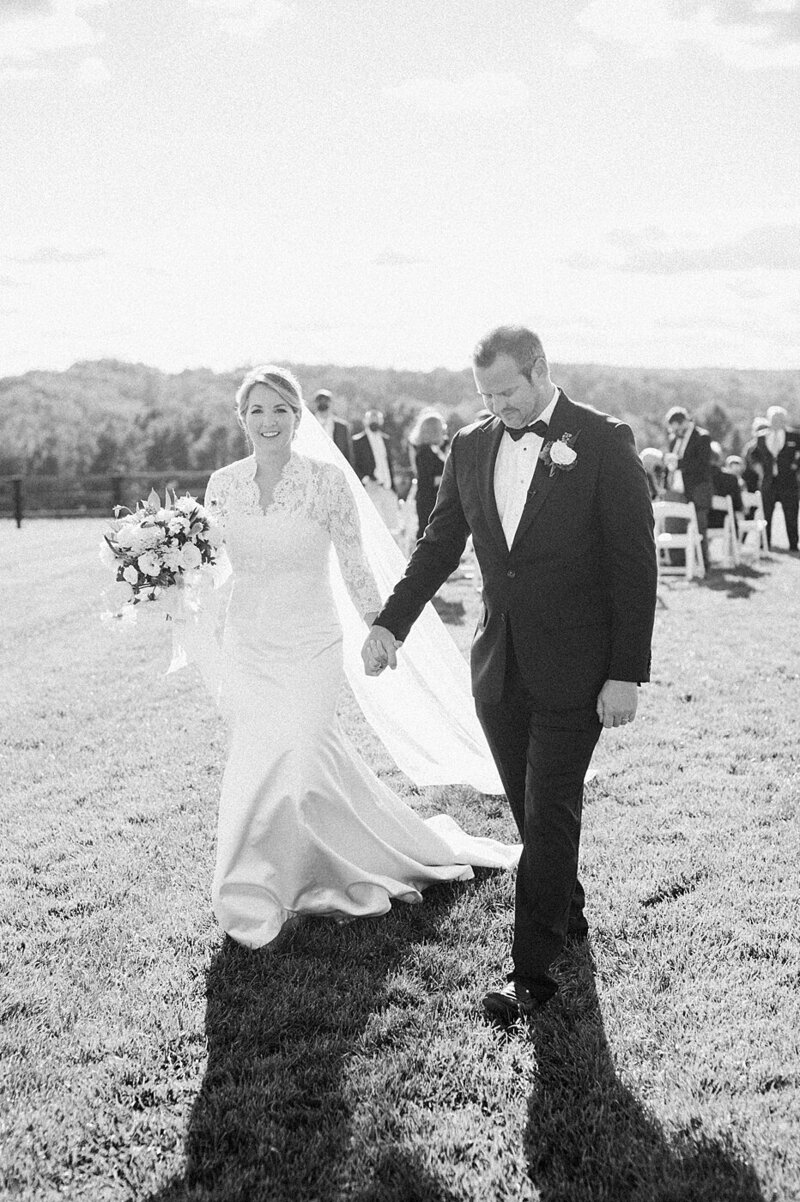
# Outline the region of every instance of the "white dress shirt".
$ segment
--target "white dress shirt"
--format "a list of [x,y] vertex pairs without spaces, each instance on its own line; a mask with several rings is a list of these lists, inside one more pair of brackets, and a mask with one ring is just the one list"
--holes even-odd
[[375,479],[383,488],[391,489],[392,485],[391,474],[389,468],[385,441],[382,434],[366,428],[365,432],[374,456],[375,464]]
[[786,438],[785,430],[779,428],[767,430],[765,438],[767,447],[774,458],[778,456],[785,446]]
[[[527,433],[517,440],[503,435],[495,462],[494,477],[495,499],[509,550],[512,545],[525,504],[535,469],[544,440],[536,434]],[[552,400],[537,419],[549,424],[558,396],[558,390],[555,386]]]

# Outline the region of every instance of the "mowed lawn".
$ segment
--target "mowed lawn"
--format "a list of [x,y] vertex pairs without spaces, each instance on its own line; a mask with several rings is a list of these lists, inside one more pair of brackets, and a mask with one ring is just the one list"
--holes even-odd
[[[508,873],[482,871],[475,881],[430,890],[424,904],[345,926],[302,920],[265,951],[248,952],[220,936],[209,907],[217,799],[226,736],[192,672],[167,677],[168,631],[145,622],[123,635],[98,620],[104,571],[96,557],[102,522],[0,523],[0,783],[3,857],[0,876],[0,1197],[18,1199],[144,1200],[430,1202],[515,1200],[713,1202],[800,1199],[800,834],[800,561],[784,553],[701,584],[676,581],[661,586],[652,684],[642,690],[638,722],[601,740],[585,807],[582,870],[589,898],[590,943],[566,953],[558,966],[562,992],[534,1021],[500,1032],[480,1017],[480,994],[506,970],[514,886]],[[473,832],[514,838],[504,801],[461,788],[418,791],[397,772],[347,703],[344,719],[373,765],[424,814],[446,809]],[[460,646],[468,646],[477,597],[471,580],[448,583],[441,607]]]

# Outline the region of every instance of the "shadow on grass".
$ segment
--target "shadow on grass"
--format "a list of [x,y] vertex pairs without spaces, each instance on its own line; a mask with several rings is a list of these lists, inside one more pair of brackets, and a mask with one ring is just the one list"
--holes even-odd
[[716,592],[725,592],[730,599],[748,599],[756,590],[753,583],[763,578],[767,573],[757,569],[747,564],[741,564],[737,567],[732,569],[714,569],[700,582],[701,586]]
[[660,576],[658,584],[658,607],[663,608],[670,608],[663,592],[669,593],[669,585],[674,583],[683,588],[696,586],[715,592],[725,592],[730,599],[748,599],[757,591],[753,584],[768,574],[747,564],[741,564],[734,569],[712,568],[704,578],[687,581],[683,576]]
[[700,1116],[668,1139],[659,1122],[618,1079],[607,1041],[594,982],[593,960],[588,946],[584,945],[565,957],[564,984],[557,1003],[544,1010],[530,1024],[538,1065],[535,1088],[529,1100],[529,1114],[525,1137],[529,1174],[542,1202],[718,1202],[765,1202],[755,1171],[738,1156],[731,1139],[711,1139],[703,1134]]
[[[430,887],[421,906],[397,905],[379,920],[364,919],[340,928],[324,920],[304,919],[284,931],[269,948],[250,952],[227,938],[210,965],[207,977],[206,1035],[209,1049],[206,1072],[190,1118],[186,1141],[184,1175],[149,1197],[148,1202],[326,1202],[345,1197],[355,1202],[457,1202],[415,1157],[386,1137],[392,1115],[376,1114],[377,1132],[354,1152],[352,1068],[368,1024],[388,1003],[387,981],[415,943],[438,942],[441,923],[465,886],[455,884]],[[490,873],[479,869],[467,887],[479,889]]]

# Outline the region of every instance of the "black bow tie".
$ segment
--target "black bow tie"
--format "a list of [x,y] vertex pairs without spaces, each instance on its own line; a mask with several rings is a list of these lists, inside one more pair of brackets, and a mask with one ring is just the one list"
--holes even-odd
[[518,429],[514,429],[506,426],[505,431],[513,440],[517,441],[526,434],[531,433],[543,438],[546,436],[548,429],[547,423],[541,420],[538,420],[533,423],[524,427]]

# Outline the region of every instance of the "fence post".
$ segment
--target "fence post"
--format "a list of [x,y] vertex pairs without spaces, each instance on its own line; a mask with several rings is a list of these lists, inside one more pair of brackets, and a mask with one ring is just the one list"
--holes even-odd
[[23,512],[22,476],[14,476],[12,479],[14,518],[18,529],[21,527]]

